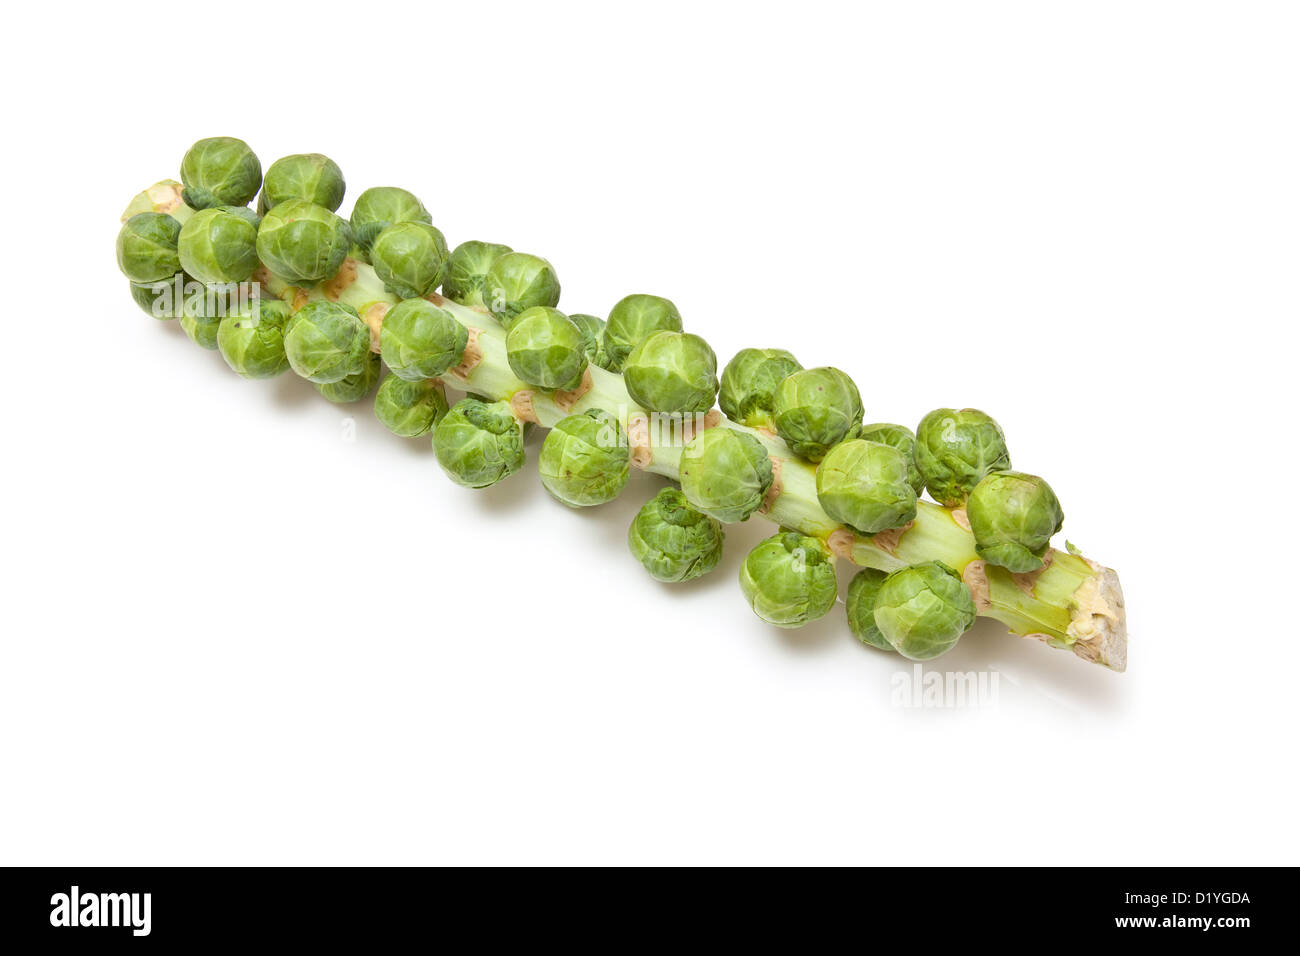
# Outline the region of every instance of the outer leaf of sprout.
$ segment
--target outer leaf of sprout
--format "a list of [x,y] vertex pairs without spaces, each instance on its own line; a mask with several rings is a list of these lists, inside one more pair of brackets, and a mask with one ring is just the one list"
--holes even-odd
[[641,341],[628,356],[623,367],[624,381],[630,396],[635,402],[650,411],[677,413],[705,412],[712,408],[717,391],[716,357],[713,351],[701,337],[689,333],[663,331],[652,334]]
[[217,336],[217,346],[230,368],[245,378],[262,379],[278,376],[289,367],[284,345],[284,329],[289,317],[289,308],[279,300],[257,298],[252,300],[242,309],[234,311],[220,321]]
[[539,473],[544,486],[557,500],[572,507],[585,507],[598,505],[615,499],[628,481],[629,473],[629,451],[616,418],[600,410],[593,410],[583,414],[571,415],[561,420],[546,436],[538,462]]
[[313,383],[322,396],[335,404],[344,404],[358,402],[367,396],[382,376],[382,362],[378,354],[368,353],[364,366],[360,372],[350,375],[339,381],[330,383]]
[[181,178],[185,188],[182,196],[187,205],[198,210],[218,206],[245,206],[256,196],[261,183],[261,166],[257,157],[246,143],[234,137],[215,137],[197,141],[182,159]]
[[203,348],[213,350],[218,348],[219,327],[226,316],[232,312],[232,294],[218,286],[207,288],[199,288],[186,296],[179,323],[191,341]]
[[343,304],[321,300],[310,302],[292,316],[286,328],[285,349],[289,364],[297,374],[316,384],[333,384],[366,371],[370,353],[370,331],[353,309]]
[[343,199],[346,187],[342,171],[334,161],[319,153],[307,153],[286,156],[276,160],[266,171],[258,199],[258,211],[262,215],[279,203],[292,199],[302,199],[333,211],[337,210]]
[[433,430],[433,446],[440,465],[453,481],[463,486],[477,488],[490,486],[517,472],[524,464],[523,429],[506,401],[487,403],[467,397],[454,405]]
[[610,311],[604,334],[604,349],[611,371],[621,371],[629,354],[645,338],[658,331],[682,331],[682,319],[675,305],[669,299],[649,294],[632,294],[621,299]]
[[509,246],[474,240],[460,243],[450,254],[442,284],[442,291],[445,296],[462,305],[473,307],[484,305],[483,289],[492,264],[501,256],[513,251]]
[[742,591],[754,612],[766,622],[785,628],[799,627],[826,614],[835,603],[837,583],[833,562],[819,540],[792,532],[781,532],[759,544],[747,557],[740,570],[740,580]]
[[864,568],[855,575],[849,586],[847,597],[847,617],[851,632],[862,642],[885,651],[894,651],[893,647],[884,637],[876,626],[874,616],[875,600],[881,586],[888,576],[886,572],[872,568]]
[[177,247],[182,225],[169,215],[152,212],[143,212],[130,217],[122,226],[117,237],[116,250],[118,266],[132,283],[145,284],[171,279],[176,273],[182,271]]
[[947,508],[961,506],[980,481],[990,472],[1010,469],[1010,458],[1001,428],[989,415],[976,409],[939,408],[927,414],[918,426],[915,460],[931,495]]
[[273,273],[295,283],[312,283],[332,277],[337,273],[352,244],[351,232],[347,222],[326,208],[301,199],[290,199],[278,204],[267,212],[258,230],[256,249],[261,260]]
[[856,438],[839,443],[830,450],[817,468],[816,481],[818,500],[829,517],[867,535],[905,525],[917,516],[917,495],[908,482],[908,461],[897,448]]
[[468,330],[447,311],[424,299],[414,298],[402,301],[384,316],[380,334],[381,350],[384,362],[397,377],[410,381],[419,381],[439,376],[461,361],[468,339]]
[[364,191],[357,199],[350,218],[351,232],[364,261],[370,262],[370,247],[380,232],[397,222],[415,222],[432,223],[432,217],[419,199],[407,190],[396,187],[373,187]]
[[755,428],[774,428],[772,419],[776,389],[785,378],[803,368],[790,352],[779,349],[761,349],[747,348],[740,351],[723,370],[718,398],[720,409],[733,421]]
[[876,423],[868,425],[864,425],[859,436],[864,439],[888,445],[902,452],[907,462],[908,470],[908,481],[917,496],[921,495],[925,486],[924,479],[915,461],[916,438],[912,431],[904,426],[890,423]]
[[391,374],[381,382],[377,393],[374,407],[377,418],[393,433],[403,437],[419,437],[431,431],[449,410],[443,386],[434,380],[408,381]]
[[517,377],[529,385],[547,389],[574,388],[580,382],[587,363],[580,330],[567,316],[553,308],[538,306],[527,309],[518,315],[510,326],[505,339],[508,363]]
[[443,279],[449,254],[444,237],[436,227],[423,222],[403,222],[391,225],[377,235],[370,249],[371,264],[388,291],[403,299],[425,296],[435,291]]
[[142,284],[130,283],[131,296],[136,303],[145,313],[158,320],[167,321],[183,316],[184,302],[186,293],[185,286],[199,284],[182,273],[178,273],[168,279]]
[[499,256],[494,260],[484,280],[482,292],[485,307],[508,329],[516,317],[530,308],[557,306],[560,295],[560,284],[554,268],[543,258],[520,252],[510,252]]
[[691,506],[682,492],[675,487],[663,489],[640,509],[629,528],[628,545],[632,553],[656,580],[671,583],[683,582],[702,576],[715,568],[720,561],[725,534],[721,523]]
[[568,316],[578,327],[583,337],[583,348],[589,363],[608,370],[610,366],[609,358],[604,351],[603,340],[606,324],[604,320],[594,315],[579,313],[573,313]]
[[1046,481],[1037,476],[1011,471],[998,471],[985,476],[975,488],[967,503],[967,514],[978,554],[989,563],[1006,568],[1014,573],[1029,573],[1040,569],[1052,536],[1062,529],[1064,515],[1057,497]]
[[976,616],[976,609],[970,590],[953,569],[936,560],[904,567],[891,573],[881,585],[875,597],[874,616],[876,627],[893,648],[906,658],[920,661],[932,659],[946,653],[973,624]]
[[766,448],[751,434],[723,427],[706,430],[695,436],[682,451],[679,468],[679,478],[683,492],[694,507],[725,523],[744,521],[761,506],[773,480],[773,469]]
[[775,394],[773,416],[776,430],[797,455],[818,463],[831,447],[846,439],[855,437],[861,429],[863,410],[858,389],[849,376],[835,368],[826,367],[797,371],[782,381]]
[[258,267],[257,239],[259,226],[248,217],[256,217],[245,207],[210,207],[197,212],[186,221],[178,236],[178,253],[183,270],[204,284],[240,283],[248,279]]

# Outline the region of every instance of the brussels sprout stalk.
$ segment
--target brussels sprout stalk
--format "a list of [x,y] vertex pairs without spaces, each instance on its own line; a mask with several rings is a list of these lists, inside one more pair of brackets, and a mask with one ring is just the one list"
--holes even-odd
[[[830,519],[819,503],[815,466],[796,456],[780,436],[720,418],[715,411],[707,419],[686,417],[689,431],[711,426],[731,428],[754,437],[766,448],[773,463],[774,482],[758,513],[779,526],[819,540],[836,556],[865,567],[888,571],[935,560],[955,570],[971,588],[978,614],[998,620],[1015,635],[1032,638],[1122,672],[1126,665],[1125,608],[1116,573],[1077,554],[1048,550],[1042,569],[1018,575],[980,559],[964,511],[919,500],[915,519],[904,527],[866,535]],[[612,414],[623,430],[648,413],[631,400],[622,376],[592,364],[584,371],[581,385],[569,391],[529,387],[515,375],[507,358],[506,329],[484,310],[462,306],[435,293],[426,296],[470,331],[465,361],[440,376],[447,384],[487,399],[508,402],[516,417],[549,428],[568,416],[600,409]],[[335,277],[305,287],[261,269],[253,275],[263,292],[283,299],[295,312],[311,301],[328,300],[352,307],[372,329],[372,350],[379,351],[379,330],[383,315],[399,302],[369,264],[348,257]],[[650,441],[632,459],[645,471],[677,481],[684,444],[681,428],[650,428]],[[195,213],[180,200],[180,186],[164,180],[133,199],[124,218],[143,212],[166,212],[182,223]]]

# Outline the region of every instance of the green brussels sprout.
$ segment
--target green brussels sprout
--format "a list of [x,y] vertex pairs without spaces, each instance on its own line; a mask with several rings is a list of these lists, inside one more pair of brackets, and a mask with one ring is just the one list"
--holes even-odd
[[776,389],[785,378],[803,368],[790,352],[779,349],[761,349],[747,348],[741,350],[723,370],[718,398],[720,409],[733,421],[755,428],[773,428],[773,411]]
[[141,309],[155,319],[166,321],[178,318],[183,315],[185,297],[188,293],[186,286],[195,286],[200,285],[182,272],[166,279],[147,283],[129,283],[132,298]]
[[527,309],[518,315],[511,324],[505,338],[508,363],[517,377],[527,384],[546,389],[572,389],[578,385],[587,366],[581,332],[569,318],[554,308],[538,306]]
[[967,513],[977,553],[989,563],[1006,568],[1014,573],[1025,573],[1039,570],[1043,565],[1050,538],[1062,528],[1064,517],[1059,501],[1046,481],[1034,475],[1011,471],[996,471],[985,476],[975,488],[967,502]]
[[629,528],[628,545],[632,553],[655,579],[667,583],[683,582],[697,578],[713,570],[721,559],[724,537],[721,523],[691,506],[682,492],[676,488],[669,487],[663,489],[640,509]]
[[785,530],[763,541],[750,552],[740,568],[740,586],[752,609],[764,621],[782,628],[795,628],[824,616],[835,603],[838,585],[832,558],[818,539]]
[[[178,237],[178,252],[183,270],[204,284],[235,284],[247,280],[259,266],[257,247],[258,225],[229,207],[209,207],[194,214],[183,226]],[[244,209],[251,216],[251,211]]]
[[629,395],[636,403],[651,411],[674,413],[706,412],[713,407],[718,388],[716,356],[705,340],[694,334],[661,330],[646,337],[629,354],[623,366],[624,381]]
[[165,213],[143,212],[130,217],[121,227],[116,242],[117,261],[120,269],[132,283],[145,284],[168,280],[182,270],[177,247],[182,227],[177,220]]
[[835,368],[825,367],[796,371],[782,381],[776,390],[773,408],[773,419],[776,430],[796,454],[813,462],[820,462],[830,448],[847,438],[855,438],[861,428],[863,409],[858,389],[849,376]]
[[342,171],[334,161],[319,153],[289,155],[276,160],[266,171],[258,199],[258,212],[263,215],[279,203],[292,199],[302,199],[336,212],[345,194],[345,183]]
[[432,380],[409,381],[390,374],[381,384],[376,395],[374,407],[377,418],[392,432],[402,437],[419,437],[431,431],[449,410],[442,384]]
[[352,238],[348,223],[326,208],[302,199],[289,199],[271,208],[262,221],[257,235],[256,250],[262,262],[275,274],[295,283],[312,283],[333,277],[337,273],[351,246]]
[[876,598],[881,586],[888,576],[886,572],[873,568],[864,568],[854,576],[850,583],[847,596],[847,616],[850,629],[854,636],[867,645],[886,651],[894,651],[893,647],[884,637],[876,625],[874,615]]
[[496,257],[483,280],[482,291],[483,304],[508,329],[515,318],[523,312],[534,307],[555,307],[560,298],[560,285],[555,270],[548,261],[540,257],[518,252],[509,252]]
[[852,438],[833,446],[816,470],[816,486],[818,499],[827,515],[861,533],[870,534],[905,525],[917,516],[917,495],[908,482],[907,460],[898,449],[881,443]]
[[694,437],[681,452],[679,478],[682,490],[691,504],[705,513],[725,523],[743,522],[760,507],[773,482],[773,467],[766,448],[751,434],[726,427],[718,427],[703,431]]
[[184,156],[181,167],[181,179],[184,185],[182,197],[187,205],[197,210],[220,206],[245,206],[256,196],[262,182],[260,162],[249,146],[241,140],[231,137],[216,137],[201,140],[195,143]]
[[926,484],[915,460],[916,439],[912,431],[904,426],[888,423],[876,423],[868,425],[864,425],[859,435],[863,439],[888,445],[897,449],[905,456],[908,467],[908,481],[917,496],[921,495]]
[[605,326],[605,320],[593,315],[580,313],[573,313],[568,316],[578,327],[583,339],[583,350],[587,357],[589,364],[608,369],[608,358],[603,349],[603,337]]
[[442,281],[449,253],[443,235],[435,226],[420,222],[403,222],[391,225],[376,236],[370,250],[371,263],[387,290],[403,299],[421,297],[434,292]]
[[613,416],[601,410],[591,410],[584,414],[571,415],[559,421],[546,437],[539,457],[538,468],[542,483],[549,493],[562,503],[574,507],[594,506],[613,500],[621,491],[629,478],[629,450],[622,430]]
[[439,463],[453,481],[465,487],[478,488],[490,486],[517,472],[524,464],[523,430],[507,401],[489,403],[473,398],[465,398],[452,407],[433,430],[432,444]]
[[297,374],[317,384],[331,384],[365,372],[370,354],[370,331],[354,310],[344,304],[322,300],[310,302],[292,316],[287,325],[284,340],[286,354],[290,365]]
[[422,298],[407,298],[384,315],[380,333],[382,359],[396,377],[409,381],[418,381],[439,376],[461,362],[468,339],[468,330],[447,311]]
[[357,402],[366,397],[381,377],[383,365],[379,355],[369,354],[361,371],[348,376],[336,382],[327,383],[313,382],[314,387],[328,400],[337,404],[345,404]]
[[974,623],[977,612],[970,590],[953,569],[937,560],[901,568],[888,575],[875,594],[873,618],[878,631],[898,653],[911,660],[923,661],[945,654]]
[[401,222],[422,222],[431,225],[432,217],[420,200],[407,190],[396,187],[373,187],[363,192],[357,199],[350,218],[351,230],[354,240],[360,248],[362,257],[366,262],[370,262],[370,250],[373,242],[380,232],[392,225]]
[[442,291],[445,296],[462,305],[470,307],[483,306],[485,302],[483,292],[485,281],[493,263],[502,256],[513,251],[509,246],[473,240],[460,243],[450,254],[442,283]]
[[917,428],[915,460],[931,495],[946,508],[962,506],[977,484],[990,472],[1011,469],[1010,458],[1001,428],[991,417],[980,410],[941,408],[928,413]]
[[233,311],[222,319],[218,328],[217,345],[223,357],[232,370],[246,378],[263,379],[278,376],[289,367],[284,344],[284,328],[289,318],[289,307],[280,300],[254,298],[242,308]]
[[232,292],[217,285],[207,288],[201,287],[187,294],[179,321],[181,326],[191,341],[205,349],[214,350],[218,348],[219,327],[226,316],[232,313]]
[[669,299],[649,294],[632,294],[621,299],[610,311],[604,335],[604,349],[609,361],[609,370],[617,372],[621,371],[628,356],[637,345],[651,334],[661,331],[682,332],[682,319],[676,307]]

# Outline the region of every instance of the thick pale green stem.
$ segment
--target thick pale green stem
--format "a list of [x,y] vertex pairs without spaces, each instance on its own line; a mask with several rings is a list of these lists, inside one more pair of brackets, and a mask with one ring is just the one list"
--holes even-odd
[[[796,457],[779,437],[722,419],[715,424],[751,433],[767,447],[777,474],[776,489],[762,512],[769,521],[823,540],[832,552],[859,565],[890,571],[916,562],[939,560],[957,570],[972,588],[980,614],[1000,621],[1015,635],[1037,639],[1119,671],[1126,667],[1125,608],[1116,573],[1080,556],[1051,550],[1049,565],[1032,575],[1016,575],[980,561],[962,513],[920,501],[916,520],[905,529],[864,536],[835,522],[821,509],[816,492],[816,467]],[[598,408],[616,415],[625,429],[634,418],[650,419],[645,458],[637,462],[647,471],[676,480],[682,448],[694,430],[716,423],[669,424],[638,407],[630,398],[619,375],[591,366],[585,391],[553,393],[529,386],[515,377],[507,362],[503,329],[490,314],[430,296],[474,333],[471,349],[479,360],[462,373],[450,372],[442,376],[453,386],[494,399],[511,401],[519,414],[549,428],[568,415]],[[384,312],[397,302],[368,265],[349,258],[337,277],[308,288],[296,287],[262,269],[256,277],[264,291],[283,298],[296,308],[316,298],[337,301],[355,308],[376,334]],[[193,212],[180,203],[178,186],[164,182],[137,196],[124,216],[150,210],[169,212],[183,221]]]

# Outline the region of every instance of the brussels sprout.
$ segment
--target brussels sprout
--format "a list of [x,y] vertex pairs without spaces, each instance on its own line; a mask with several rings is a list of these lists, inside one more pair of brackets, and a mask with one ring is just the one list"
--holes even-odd
[[141,309],[154,318],[163,321],[179,318],[183,315],[184,301],[188,291],[185,287],[200,285],[182,272],[166,279],[147,283],[129,283],[132,298]]
[[979,410],[940,408],[928,413],[917,428],[915,460],[931,495],[945,507],[957,507],[962,505],[978,483],[990,472],[1009,469],[1011,464],[1002,430],[990,416]]
[[773,481],[773,467],[766,448],[753,435],[726,427],[717,427],[700,432],[683,448],[679,468],[679,477],[683,493],[696,508],[725,523],[744,521],[760,507]]
[[1040,570],[1051,536],[1061,530],[1064,517],[1059,501],[1046,481],[1034,475],[1011,471],[997,471],[985,476],[972,492],[967,503],[967,513],[978,555],[991,564],[1007,568],[1015,574]]
[[286,354],[290,365],[297,374],[317,384],[332,384],[365,371],[370,356],[370,331],[354,309],[342,304],[322,300],[310,302],[292,316],[287,325],[284,340]]
[[371,264],[388,291],[404,299],[421,297],[435,291],[443,279],[448,256],[447,245],[441,232],[433,226],[423,222],[404,222],[393,224],[378,234],[370,249]]
[[182,270],[177,247],[182,226],[177,220],[166,214],[150,212],[143,212],[133,216],[124,223],[119,232],[116,243],[117,262],[122,272],[132,283],[145,284],[169,279]]
[[776,389],[773,414],[776,430],[798,455],[814,462],[820,462],[830,448],[844,439],[856,437],[862,425],[863,408],[857,387],[847,375],[838,369],[826,367],[798,371],[785,378]]
[[443,386],[434,380],[408,381],[391,374],[382,382],[376,395],[374,408],[377,418],[393,433],[403,437],[418,437],[430,432],[449,410]]
[[731,420],[750,427],[772,429],[775,390],[786,377],[803,368],[790,352],[779,349],[761,349],[747,348],[740,351],[723,370],[718,398],[720,408]]
[[351,246],[352,238],[348,223],[326,208],[302,199],[289,199],[275,206],[267,212],[258,231],[256,247],[259,258],[274,273],[292,282],[312,283],[333,277],[337,273]]
[[186,297],[179,321],[181,326],[191,340],[202,348],[213,350],[218,348],[219,327],[226,316],[232,313],[232,296],[230,291],[217,286],[206,288],[200,286],[197,290],[189,293]]
[[766,622],[785,628],[799,627],[826,614],[834,604],[837,592],[837,581],[833,561],[819,540],[793,532],[781,532],[762,542],[749,553],[739,571],[742,591],[754,612]]
[[523,429],[506,401],[489,403],[473,398],[465,398],[452,407],[434,429],[432,442],[438,462],[453,481],[465,487],[478,488],[490,486],[517,472],[524,464]]
[[220,206],[245,206],[256,196],[262,182],[260,161],[246,143],[234,137],[216,137],[197,141],[184,156],[181,167],[181,179],[185,186],[182,196],[186,204],[197,210]]
[[[178,238],[178,252],[183,270],[204,284],[235,284],[247,280],[259,265],[257,249],[258,226],[230,207],[210,207],[196,213],[183,225]],[[244,209],[251,217],[251,211]]]
[[460,243],[450,254],[442,284],[442,293],[459,304],[471,307],[484,305],[483,289],[487,275],[493,263],[501,256],[513,251],[509,246],[473,240]]
[[420,222],[431,224],[433,218],[417,197],[406,190],[396,187],[373,187],[363,192],[357,199],[350,218],[351,230],[355,241],[360,248],[364,260],[368,262],[371,246],[378,234],[391,225],[401,222]]
[[603,338],[605,326],[604,320],[594,315],[579,313],[572,313],[567,317],[578,326],[579,330],[582,335],[583,349],[589,364],[608,369],[609,361],[603,347]]
[[263,379],[277,376],[289,367],[284,345],[284,329],[289,317],[289,310],[286,304],[277,299],[252,299],[244,308],[233,311],[220,321],[217,337],[217,345],[223,357],[232,370],[244,377],[252,379]]
[[878,631],[898,653],[911,660],[928,660],[946,653],[973,624],[977,613],[970,590],[953,569],[938,561],[930,561],[900,569],[888,575],[875,594],[873,618]]
[[508,364],[521,381],[533,386],[551,389],[573,389],[580,383],[587,364],[581,333],[578,328],[567,316],[553,308],[537,306],[528,309],[518,315],[510,326],[505,339]]
[[888,445],[897,449],[904,454],[908,467],[908,481],[917,497],[923,492],[925,485],[924,479],[915,461],[916,440],[912,431],[904,426],[888,423],[877,423],[868,425],[864,425],[859,435],[863,439]]
[[334,161],[319,153],[287,155],[275,161],[266,171],[258,201],[258,212],[263,215],[278,204],[291,199],[301,199],[333,211],[337,210],[345,194],[345,183],[341,169]]
[[610,311],[604,335],[604,350],[608,358],[610,371],[621,371],[629,354],[645,338],[658,331],[682,332],[682,319],[676,307],[669,299],[649,294],[632,294],[621,299]]
[[370,353],[366,359],[362,370],[336,382],[326,383],[313,383],[315,388],[328,400],[337,404],[355,403],[367,396],[381,376],[383,366],[380,357],[376,354]]
[[571,415],[559,421],[546,437],[539,458],[538,469],[543,484],[549,493],[564,504],[574,507],[594,506],[613,500],[621,491],[629,478],[629,450],[616,418],[603,411],[592,410],[584,414]]
[[716,357],[710,346],[700,337],[689,333],[662,331],[646,337],[629,353],[623,367],[625,384],[630,397],[641,406],[651,411],[675,413],[705,412],[712,408],[717,391]]
[[509,252],[496,257],[483,281],[482,294],[484,305],[508,329],[515,318],[523,312],[534,307],[555,307],[560,298],[560,285],[555,270],[548,261],[540,257],[518,252]]
[[409,298],[398,304],[384,316],[380,334],[381,350],[384,362],[397,377],[411,382],[441,376],[446,370],[460,363],[468,340],[468,330],[447,311],[422,298]]
[[916,493],[908,482],[907,461],[900,450],[884,444],[852,438],[832,447],[816,470],[817,498],[828,516],[862,533],[871,534],[905,525],[917,516]]
[[628,545],[632,553],[656,580],[672,583],[688,581],[708,573],[718,565],[722,554],[724,532],[721,523],[691,506],[682,492],[674,487],[663,489],[640,509],[629,528]]
[[856,574],[850,583],[847,596],[847,617],[851,632],[863,643],[885,651],[894,651],[893,647],[884,637],[876,625],[874,615],[876,597],[881,586],[888,576],[886,572],[873,568],[864,568]]

